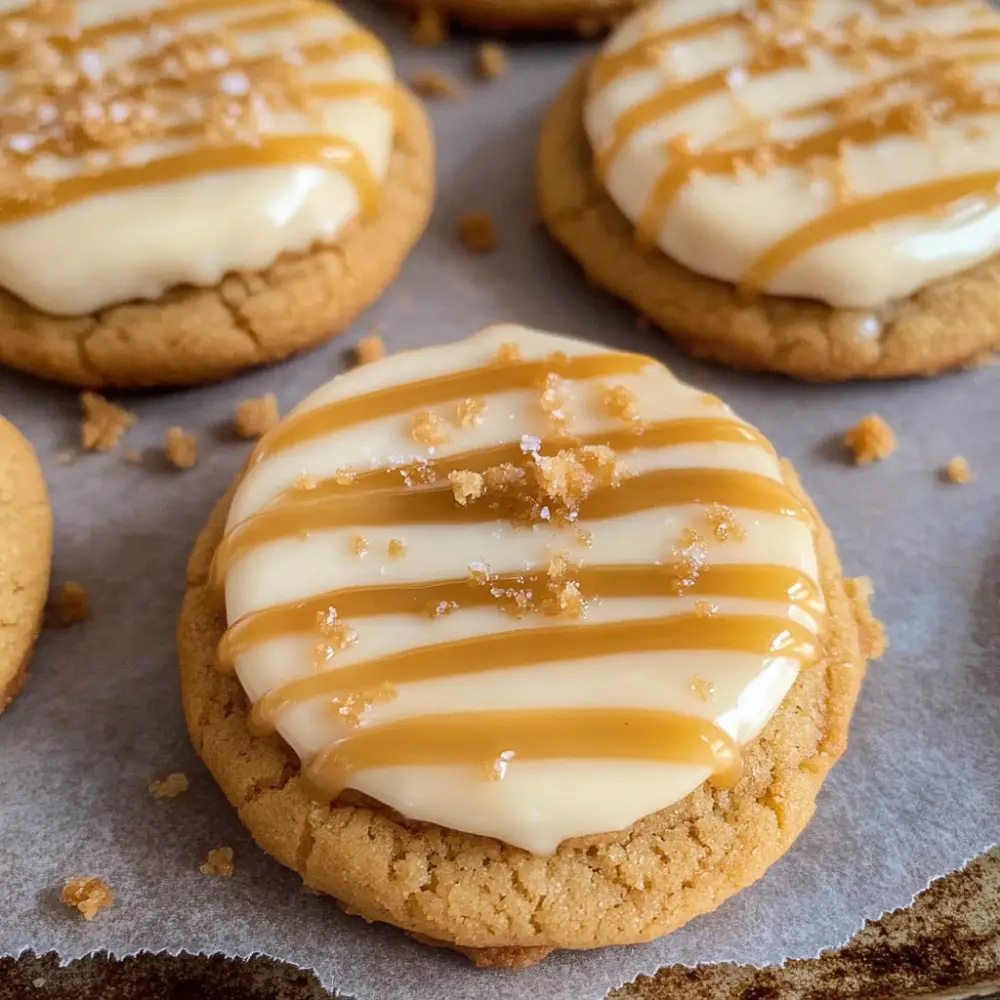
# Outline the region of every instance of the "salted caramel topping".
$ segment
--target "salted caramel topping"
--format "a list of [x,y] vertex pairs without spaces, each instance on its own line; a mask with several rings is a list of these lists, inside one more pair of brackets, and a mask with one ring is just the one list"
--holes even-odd
[[820,298],[836,306],[873,308],[994,254],[1000,247],[1000,90],[995,81],[1000,18],[984,0],[944,0],[912,3],[892,10],[848,0],[818,0],[775,7],[771,0],[660,0],[619,28],[593,66],[584,117],[598,173],[617,206],[635,223],[638,240],[659,247],[691,269],[755,291]]
[[[212,572],[225,586],[229,626],[217,650],[220,669],[235,670],[251,701],[254,731],[277,731],[300,754],[306,781],[326,798],[353,787],[412,817],[500,838],[543,854],[567,837],[618,829],[681,797],[706,779],[727,786],[739,778],[741,745],[758,733],[798,673],[820,658],[826,608],[818,585],[810,514],[783,481],[768,442],[717,403],[707,403],[653,361],[507,326],[460,344],[401,355],[352,372],[321,390],[262,440],[239,491]],[[433,414],[449,413],[476,399],[477,422],[441,419],[450,440],[413,434]],[[364,561],[338,557],[345,539],[368,554]],[[304,471],[315,485],[305,492],[291,487]],[[585,765],[586,782],[567,778]]]
[[[226,272],[267,266],[282,252],[334,239],[350,219],[375,212],[388,161],[398,97],[384,47],[333,6],[313,0],[185,0],[163,7],[137,0],[127,16],[111,0],[97,0],[85,8],[65,2],[57,19],[36,3],[0,14],[0,100],[0,258],[7,259],[2,240],[16,244],[18,260],[0,267],[0,283],[38,307],[57,313],[86,312],[127,298],[154,296],[179,283],[213,284]],[[63,257],[75,259],[74,246],[87,247],[86,257],[54,276],[48,264],[56,238]],[[117,233],[123,220],[142,216],[153,238]],[[255,233],[226,221],[247,209],[250,200]],[[109,238],[95,249],[88,233],[109,230]],[[196,216],[188,233],[183,221]],[[268,211],[278,201],[281,213]]]

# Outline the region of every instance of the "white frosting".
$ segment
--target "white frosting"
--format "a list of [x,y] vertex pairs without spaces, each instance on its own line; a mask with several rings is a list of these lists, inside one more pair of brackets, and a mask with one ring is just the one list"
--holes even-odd
[[[856,0],[794,0],[784,8],[813,13],[807,24],[822,36],[822,43],[806,45],[807,63],[752,75],[745,71],[757,53],[747,19],[661,45],[647,66],[627,69],[607,82],[593,76],[583,115],[592,149],[608,151],[625,116],[651,98],[718,71],[729,71],[728,84],[659,117],[635,131],[611,162],[604,179],[609,196],[631,221],[639,221],[657,182],[674,160],[667,142],[685,134],[695,151],[752,147],[761,137],[752,124],[766,123],[766,136],[774,143],[795,142],[832,128],[838,121],[829,112],[791,118],[796,111],[870,83],[930,65],[930,51],[965,57],[974,80],[985,87],[1000,85],[1000,18],[984,0],[959,0],[937,4],[902,2],[891,17],[878,12],[892,5]],[[995,195],[967,197],[934,212],[921,212],[868,226],[818,244],[778,271],[761,290],[778,295],[812,297],[840,307],[875,308],[993,256],[1000,247],[1000,206]],[[755,261],[785,237],[837,208],[833,170],[818,170],[815,165],[775,165],[758,174],[747,168],[735,174],[705,173],[691,177],[669,207],[654,237],[659,248],[686,267],[711,277],[738,284]],[[993,108],[983,113],[960,113],[950,121],[930,121],[925,135],[895,135],[870,143],[851,143],[844,149],[841,164],[850,199],[862,199],[948,177],[1000,169],[1000,115]],[[658,0],[626,21],[607,42],[603,56],[613,56],[665,31],[741,11],[771,24],[783,5],[742,0]],[[848,36],[843,25],[860,14],[862,29],[876,36],[899,37],[914,31],[927,31],[921,50],[910,58],[872,53],[859,59],[831,54],[831,47]],[[874,106],[876,110],[941,99],[925,81],[896,84]],[[975,31],[980,37],[948,43],[947,38]]]
[[[705,522],[704,506],[658,507],[610,519],[579,522],[593,536],[590,548],[581,549],[574,528],[543,524],[525,529],[500,520],[320,531],[263,544],[235,559],[224,581],[228,620],[334,589],[466,577],[472,564],[486,563],[493,572],[544,571],[553,555],[564,554],[587,565],[667,562],[683,529]],[[762,729],[795,680],[799,663],[792,658],[717,651],[599,656],[397,685],[395,697],[372,705],[363,718],[365,727],[440,712],[563,707],[657,708],[713,720],[741,743]],[[410,817],[493,837],[544,855],[568,837],[618,830],[686,795],[709,777],[708,767],[613,760],[512,761],[502,781],[488,781],[472,766],[399,766],[357,771],[349,784]],[[227,531],[270,504],[302,476],[321,481],[345,466],[360,472],[414,458],[435,458],[548,433],[537,390],[487,394],[483,423],[452,431],[452,441],[429,449],[411,437],[412,412],[360,423],[278,451],[250,468],[233,501]],[[525,359],[542,358],[557,350],[571,356],[603,352],[605,348],[513,326],[492,327],[463,342],[396,355],[342,375],[307,398],[288,419],[326,404],[396,385],[489,364],[502,344],[516,343]],[[329,667],[335,670],[415,647],[510,630],[546,628],[554,619],[537,613],[516,619],[491,606],[464,608],[440,618],[385,613],[346,622],[358,631],[357,644],[336,654]],[[710,544],[709,564],[764,563],[795,568],[816,580],[816,556],[810,527],[801,521],[736,509],[745,540]],[[733,444],[700,444],[628,452],[623,459],[631,471],[688,467],[739,469],[782,481],[776,458],[765,448]],[[238,656],[235,668],[251,701],[292,680],[315,673],[315,636],[287,636],[263,642]],[[640,373],[613,378],[636,393],[638,414],[645,420],[731,416],[729,409],[676,380],[667,369],[652,361]],[[315,700],[287,708],[277,719],[278,732],[307,761],[342,734],[344,723]],[[580,623],[593,624],[692,612],[694,597],[665,594],[656,598],[607,598],[593,603]],[[578,435],[622,425],[593,406],[594,384],[572,382],[570,431]],[[784,615],[815,631],[810,615],[783,602],[709,598],[720,613]],[[696,676],[715,685],[707,701],[691,685]],[[361,533],[369,544],[366,557],[355,555],[351,541]],[[386,554],[392,537],[408,546],[401,558]]]
[[[261,166],[203,173],[190,178],[103,193],[0,226],[0,285],[42,311],[63,315],[80,314],[132,299],[154,299],[176,285],[212,286],[230,271],[266,269],[283,253],[307,250],[313,244],[334,242],[359,212],[359,195],[350,179],[336,167],[304,162],[300,165]],[[105,74],[159,50],[177,35],[224,31],[233,49],[231,88],[246,87],[239,61],[277,54],[294,61],[304,45],[333,42],[360,29],[333,4],[314,0],[247,0],[243,4],[199,0],[186,20],[165,29],[148,27],[114,37],[81,56]],[[256,103],[257,131],[262,138],[284,135],[326,135],[347,140],[361,152],[374,178],[381,183],[387,172],[393,141],[393,115],[367,96],[317,100],[308,115],[297,109],[272,106],[263,98]],[[310,85],[339,81],[369,81],[392,86],[392,65],[382,51],[356,51],[337,55],[332,47],[328,58],[313,59],[301,72]],[[148,13],[153,16],[174,6],[161,0],[82,0],[76,4],[75,26],[83,30]],[[127,149],[128,164],[141,164],[206,146],[201,136],[144,142]],[[84,159],[46,155],[28,169],[38,177],[64,178],[94,171]],[[0,119],[11,98],[12,73],[0,69]],[[27,8],[20,0],[0,0],[0,10],[8,22]],[[19,137],[0,135],[0,148],[13,149]],[[284,22],[264,18],[287,12]]]

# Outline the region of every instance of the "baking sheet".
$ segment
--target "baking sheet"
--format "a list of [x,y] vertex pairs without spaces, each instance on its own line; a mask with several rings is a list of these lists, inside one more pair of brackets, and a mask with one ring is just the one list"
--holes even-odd
[[[913,894],[1000,839],[1000,366],[926,382],[822,387],[729,372],[683,358],[657,331],[639,329],[631,311],[594,291],[534,222],[531,175],[535,140],[543,110],[588,45],[537,41],[510,48],[511,72],[488,85],[472,79],[473,40],[457,38],[446,50],[414,50],[389,18],[357,3],[348,8],[391,40],[404,77],[421,68],[445,69],[468,81],[467,101],[432,105],[440,153],[438,206],[429,230],[392,291],[345,336],[311,356],[216,387],[124,397],[139,419],[121,449],[145,449],[143,466],[130,466],[117,455],[85,455],[64,466],[56,455],[78,445],[78,403],[73,391],[0,372],[0,412],[16,421],[36,444],[50,484],[56,517],[55,581],[78,580],[90,591],[93,616],[83,625],[43,634],[25,691],[0,723],[0,955],[55,950],[65,961],[100,949],[121,956],[141,950],[270,955],[314,969],[323,985],[360,1000],[522,1000],[587,1000],[664,964],[733,962],[765,965],[839,945],[870,918],[909,902]],[[836,536],[847,573],[871,575],[893,645],[870,671],[854,721],[849,752],[822,789],[816,818],[791,851],[761,882],[661,942],[641,947],[557,955],[524,972],[475,971],[460,957],[415,945],[397,931],[344,916],[332,901],[301,892],[299,880],[256,849],[188,745],[178,700],[174,632],[189,547],[249,450],[230,431],[236,401],[273,390],[285,410],[345,366],[345,351],[376,323],[391,350],[452,340],[497,321],[517,321],[653,354],[760,426],[796,465]],[[860,417],[876,409],[898,431],[899,451],[887,462],[862,470],[848,465],[838,437]],[[89,923],[57,902],[64,880],[81,874],[102,876],[115,890],[116,904]],[[493,211],[499,224],[500,249],[493,255],[470,256],[456,240],[457,219],[470,208]],[[198,433],[202,457],[193,471],[168,469],[160,450],[165,429],[175,424]],[[154,801],[146,782],[176,769],[191,777],[191,791],[174,800]],[[209,848],[233,846],[237,873],[230,879],[210,878],[197,871]],[[942,482],[938,470],[955,453],[967,456],[976,479],[965,487]]]

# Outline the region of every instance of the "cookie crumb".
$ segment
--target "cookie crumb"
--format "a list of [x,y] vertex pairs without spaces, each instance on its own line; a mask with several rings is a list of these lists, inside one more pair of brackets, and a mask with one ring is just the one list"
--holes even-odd
[[67,449],[58,453],[57,458],[57,462],[61,465],[72,465],[76,458],[76,454],[74,451]]
[[107,452],[115,449],[119,444],[124,433],[135,425],[137,419],[135,415],[112,403],[97,393],[85,392],[79,397],[84,416],[81,425],[81,444],[85,451]]
[[494,251],[497,247],[497,236],[494,220],[491,213],[484,211],[469,211],[460,218],[458,226],[458,233],[461,241],[470,253],[488,253]]
[[855,620],[858,624],[863,647],[867,653],[867,658],[872,660],[880,658],[888,647],[888,641],[883,624],[874,617],[869,604],[874,591],[872,582],[869,577],[845,578],[843,582],[845,594],[852,601]]
[[483,475],[467,470],[456,470],[449,473],[448,478],[451,484],[456,502],[461,506],[466,506],[470,500],[475,500],[482,496],[485,488]]
[[112,905],[114,898],[112,890],[103,880],[95,877],[76,877],[67,881],[60,893],[60,901],[67,906],[76,908],[83,916],[85,920],[90,921],[102,910]]
[[206,860],[199,867],[199,871],[205,875],[228,877],[232,876],[234,870],[233,861],[234,853],[231,847],[221,847],[209,850]]
[[153,779],[147,784],[147,789],[152,796],[157,799],[173,799],[189,790],[189,780],[184,772],[173,772],[160,779]]
[[498,42],[487,41],[480,44],[476,50],[475,69],[477,76],[485,80],[493,80],[505,74],[508,68],[508,61],[506,51]]
[[419,9],[410,29],[410,41],[415,45],[422,47],[436,47],[442,45],[447,39],[447,26],[441,14],[432,8],[425,7]]
[[486,406],[485,401],[478,398],[469,398],[460,402],[457,406],[457,420],[460,427],[467,428],[474,426],[482,422]]
[[177,469],[189,469],[197,463],[197,439],[193,433],[186,432],[178,426],[174,426],[167,429],[164,443],[166,458],[169,464]]
[[143,452],[138,449],[133,449],[122,453],[120,457],[121,461],[126,464],[137,465],[141,465],[143,462]]
[[945,478],[951,483],[960,484],[966,484],[970,482],[972,477],[968,462],[963,456],[954,456],[946,465],[944,471]]
[[450,440],[445,425],[445,421],[441,416],[430,411],[425,410],[417,413],[412,420],[411,433],[414,440],[421,444],[432,446],[445,443]]
[[856,465],[867,465],[877,460],[882,460],[890,456],[896,449],[896,440],[894,432],[880,415],[873,413],[862,418],[857,425],[846,432],[843,439],[845,445],[853,452]]
[[401,539],[393,538],[388,541],[387,551],[389,556],[395,558],[399,558],[405,554],[407,546]]
[[452,76],[444,72],[430,68],[426,68],[415,72],[410,79],[410,87],[424,98],[460,101],[465,100],[465,92],[459,81]]
[[55,593],[54,601],[56,626],[62,628],[85,621],[89,613],[87,591],[81,584],[71,581],[66,581],[59,586]]
[[260,397],[242,399],[236,406],[235,421],[235,429],[238,436],[245,439],[255,439],[259,438],[276,426],[280,418],[277,400],[274,394],[270,393]]
[[359,366],[369,364],[382,359],[386,356],[385,346],[380,336],[376,333],[372,333],[359,341],[355,349],[355,363]]

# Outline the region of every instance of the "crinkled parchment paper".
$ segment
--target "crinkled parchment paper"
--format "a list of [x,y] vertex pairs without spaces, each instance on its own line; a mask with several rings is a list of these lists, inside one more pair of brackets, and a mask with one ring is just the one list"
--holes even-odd
[[[403,76],[423,67],[446,68],[470,81],[467,101],[433,106],[440,153],[440,197],[433,223],[393,290],[344,338],[306,358],[216,387],[126,398],[140,420],[123,447],[147,449],[143,467],[127,465],[115,454],[56,461],[78,437],[76,393],[8,373],[0,374],[0,411],[21,425],[41,453],[57,515],[54,580],[77,579],[90,590],[93,612],[86,624],[43,634],[25,691],[0,723],[0,954],[55,950],[66,960],[103,948],[119,956],[142,950],[269,954],[314,969],[324,985],[363,1000],[589,999],[666,963],[732,962],[766,964],[811,955],[845,941],[866,919],[909,902],[913,894],[1000,838],[1000,367],[921,383],[820,387],[723,371],[685,359],[656,331],[640,331],[630,311],[595,292],[533,222],[530,171],[542,111],[587,45],[544,41],[511,48],[511,73],[487,85],[471,79],[472,40],[458,39],[446,50],[413,50],[389,20],[355,6],[394,42]],[[255,848],[188,745],[178,701],[174,635],[188,549],[248,451],[229,431],[235,402],[274,390],[285,410],[344,366],[344,350],[376,322],[392,350],[460,338],[491,321],[519,321],[654,354],[758,424],[794,462],[836,536],[847,573],[871,575],[893,645],[865,682],[848,752],[823,788],[814,821],[789,853],[761,882],[666,939],[648,946],[555,956],[521,973],[479,972],[452,954],[415,945],[396,931],[344,916],[332,901],[301,892],[298,879]],[[837,441],[846,427],[877,409],[900,435],[898,453],[866,470],[850,467]],[[57,902],[63,881],[76,874],[101,875],[115,888],[116,904],[89,923]],[[490,209],[498,219],[501,248],[493,255],[470,256],[455,239],[458,216],[470,209]],[[167,425],[197,431],[203,456],[187,473],[167,469],[159,449]],[[191,791],[173,801],[155,801],[146,782],[176,769],[191,776]],[[230,879],[206,877],[197,871],[209,848],[233,846],[237,873]],[[941,482],[938,469],[958,453],[968,457],[975,479],[964,487]]]

